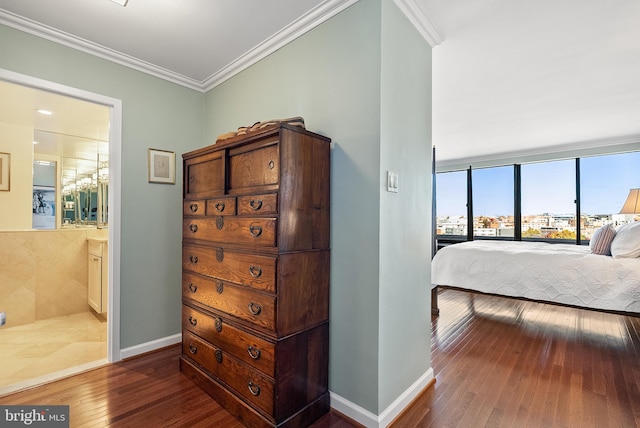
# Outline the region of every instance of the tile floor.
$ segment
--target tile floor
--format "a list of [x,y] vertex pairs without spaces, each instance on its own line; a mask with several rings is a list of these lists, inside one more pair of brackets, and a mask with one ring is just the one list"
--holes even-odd
[[4,327],[0,328],[0,396],[21,389],[78,371],[106,363],[107,351],[107,322],[90,312],[76,314],[37,321],[33,323],[9,328]]

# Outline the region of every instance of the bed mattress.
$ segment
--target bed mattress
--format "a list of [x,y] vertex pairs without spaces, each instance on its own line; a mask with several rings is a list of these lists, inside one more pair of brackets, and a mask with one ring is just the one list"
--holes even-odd
[[494,241],[482,240],[450,245],[439,250],[432,261],[432,283],[489,293],[598,309],[640,313],[640,259],[617,259],[607,256],[591,254],[588,246],[534,242]]

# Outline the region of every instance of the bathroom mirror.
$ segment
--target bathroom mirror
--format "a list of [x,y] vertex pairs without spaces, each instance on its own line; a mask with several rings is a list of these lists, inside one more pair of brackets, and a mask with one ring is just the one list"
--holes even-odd
[[101,227],[108,225],[108,167],[109,163],[108,154],[108,142],[92,140],[84,138],[39,131],[34,131],[34,156],[47,156],[51,157],[54,152],[60,160],[60,184],[58,194],[60,222],[61,227],[77,227],[87,225]]

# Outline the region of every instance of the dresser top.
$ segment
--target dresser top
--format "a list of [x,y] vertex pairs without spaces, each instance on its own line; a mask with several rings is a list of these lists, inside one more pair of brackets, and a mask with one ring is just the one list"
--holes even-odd
[[224,144],[214,144],[185,153],[182,155],[183,159],[188,159],[202,155],[202,154],[234,147],[243,144],[249,143],[278,133],[282,130],[287,130],[308,135],[317,138],[322,139],[330,143],[331,139],[322,135],[309,131],[302,127],[281,123],[270,125],[258,130],[224,140]]

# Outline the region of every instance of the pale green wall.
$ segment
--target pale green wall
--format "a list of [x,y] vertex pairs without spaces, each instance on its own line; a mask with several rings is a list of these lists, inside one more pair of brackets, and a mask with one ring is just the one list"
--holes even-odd
[[377,414],[378,398],[377,368],[378,360],[379,191],[380,137],[380,1],[362,0],[335,17],[211,91],[207,95],[208,138],[257,121],[299,115],[304,117],[308,129],[332,138],[331,213],[331,256],[330,347],[330,390]]
[[[203,94],[133,70],[82,52],[0,25],[0,68],[122,100],[123,116],[122,138],[121,287],[121,349],[180,333],[181,255],[181,153],[204,145],[204,98]],[[147,179],[147,151],[149,147],[175,151],[177,155],[177,185],[148,184]]]
[[[431,94],[431,49],[389,0],[362,0],[337,16],[207,93],[207,137],[213,142],[215,136],[258,121],[300,115],[304,117],[308,129],[332,138],[331,236],[330,391],[378,415],[430,368],[429,310],[429,245]],[[382,189],[383,176],[391,165],[401,173],[401,193],[392,197]],[[397,65],[384,65],[388,61],[398,61]],[[384,100],[392,104],[383,108]]]
[[[380,165],[381,188],[380,209],[380,262],[379,371],[379,413],[385,409],[430,368],[430,325],[431,183],[431,48],[393,2],[382,0],[381,118]],[[386,191],[386,175],[389,170],[398,173],[399,192],[391,193]]]

